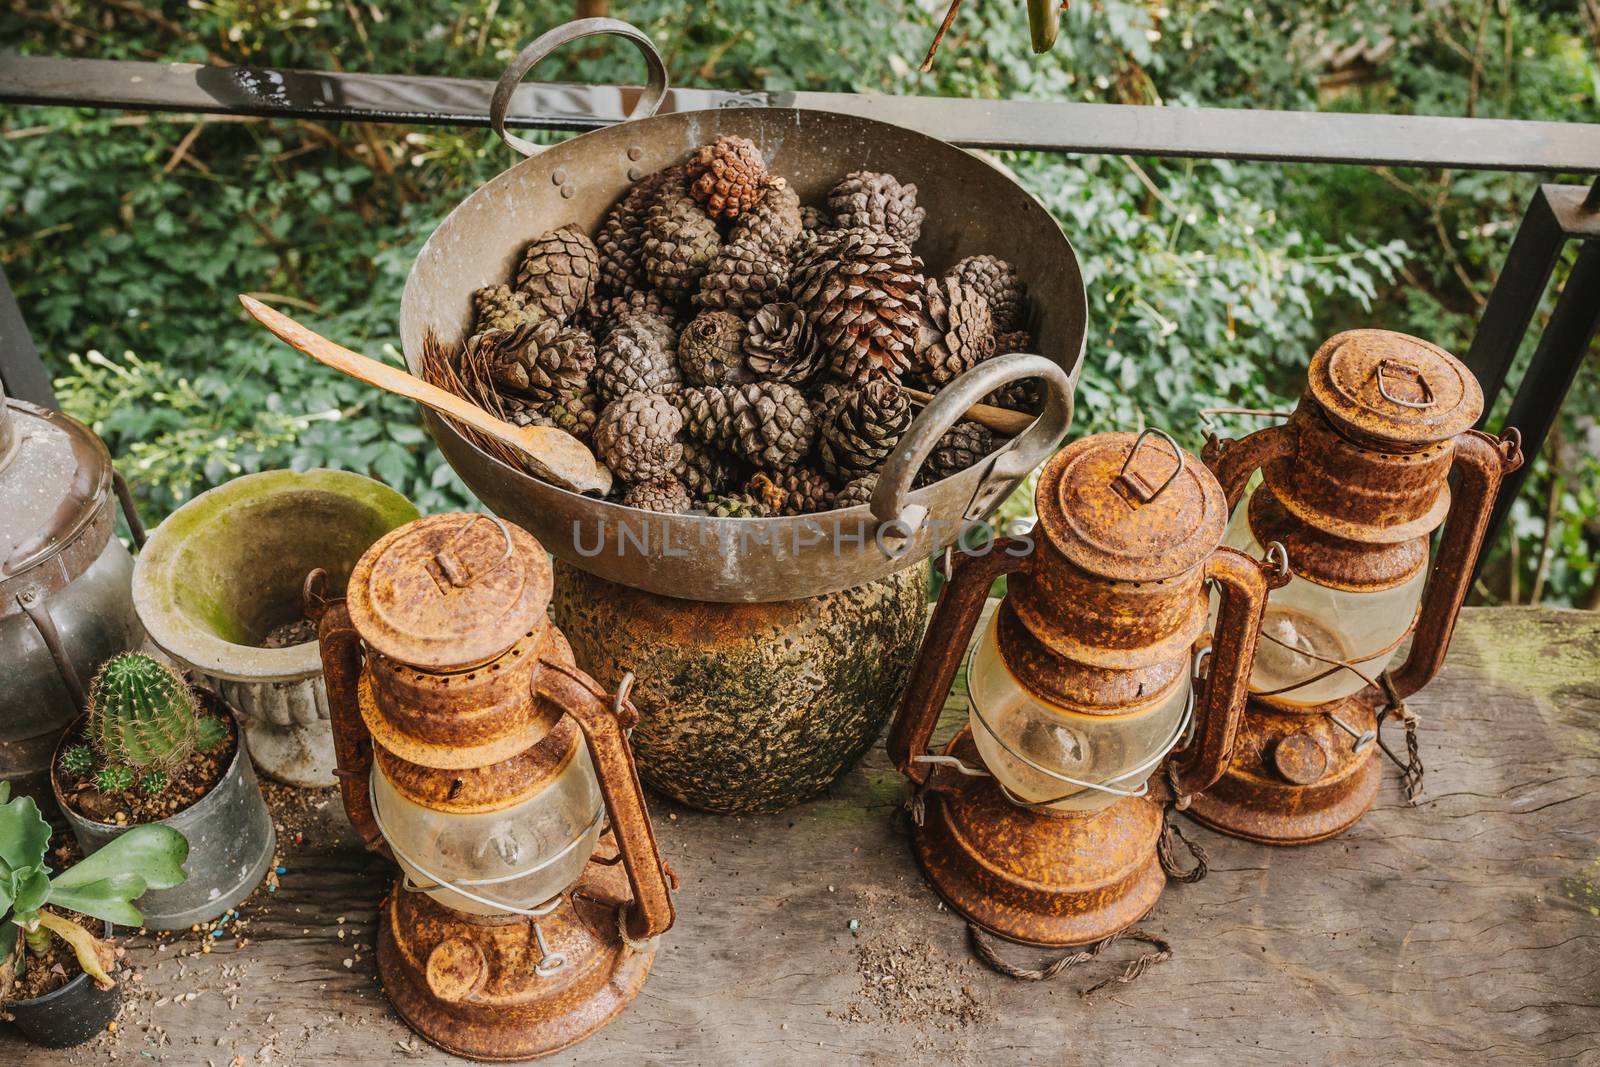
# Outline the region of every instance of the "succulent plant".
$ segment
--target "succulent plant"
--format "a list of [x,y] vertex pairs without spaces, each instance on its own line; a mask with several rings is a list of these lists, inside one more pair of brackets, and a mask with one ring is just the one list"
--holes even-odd
[[[181,833],[167,826],[145,825],[132,828],[74,866],[56,875],[46,863],[51,832],[32,798],[9,799],[10,783],[0,781],[0,1005],[11,995],[16,978],[25,972],[30,957],[44,956],[51,936],[60,937],[73,951],[83,971],[104,989],[115,985],[109,973],[116,959],[113,946],[47,905],[134,929],[144,921],[134,902],[148,890],[170,889],[184,882],[188,842]],[[26,930],[25,946],[18,934]]]
[[212,752],[228,741],[229,733],[225,722],[217,716],[205,716],[199,719],[196,743],[199,750],[203,752]]
[[70,746],[62,753],[61,762],[62,769],[67,773],[81,778],[89,774],[95,769],[96,761],[92,750],[85,744],[75,744]]
[[141,792],[152,796],[157,795],[164,791],[170,783],[169,777],[165,771],[158,768],[145,771],[138,779],[138,786]]
[[174,672],[145,654],[124,653],[108,661],[94,679],[89,694],[89,737],[94,747],[105,759],[137,768],[172,767],[181,764],[195,749],[200,729],[196,701],[185,682]]
[[135,775],[132,769],[124,764],[112,763],[103,767],[96,773],[94,781],[96,789],[103,793],[111,794],[125,792],[134,786]]

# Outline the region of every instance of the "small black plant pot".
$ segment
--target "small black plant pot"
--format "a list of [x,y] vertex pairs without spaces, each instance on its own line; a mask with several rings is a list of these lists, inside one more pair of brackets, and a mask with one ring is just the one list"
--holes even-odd
[[[51,1048],[64,1048],[83,1044],[104,1030],[116,1018],[120,1005],[121,986],[101,990],[89,976],[81,972],[63,987],[33,999],[8,1001],[4,1008],[27,1039],[35,1045]],[[113,932],[110,924],[106,924],[104,936],[109,939]]]

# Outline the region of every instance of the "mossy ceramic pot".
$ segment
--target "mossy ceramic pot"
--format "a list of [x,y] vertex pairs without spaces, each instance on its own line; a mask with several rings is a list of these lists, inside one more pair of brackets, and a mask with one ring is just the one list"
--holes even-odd
[[630,670],[636,679],[630,698],[641,715],[630,740],[642,779],[654,789],[692,807],[721,814],[777,811],[816,795],[858,760],[877,738],[899,698],[918,647],[927,617],[927,561],[875,581],[823,596],[762,604],[716,604],[670,598],[612,583],[557,561],[551,615],[570,640],[577,661],[603,685],[615,688]]
[[[255,890],[272,866],[276,843],[275,828],[261,792],[248,751],[247,736],[240,729],[237,746],[221,779],[206,795],[186,809],[156,823],[181,832],[190,846],[184,866],[188,879],[174,888],[147,892],[137,902],[146,928],[154,930],[181,930],[219,917]],[[113,824],[87,818],[69,804],[58,773],[60,749],[51,765],[51,783],[55,798],[86,857],[132,828],[132,824]],[[228,715],[228,709],[210,691],[195,691],[207,714]],[[79,732],[69,728],[62,744]]]
[[418,517],[415,507],[400,494],[373,480],[350,472],[277,470],[242,477],[204,493],[177,510],[153,531],[133,570],[133,603],[153,643],[239,712],[252,756],[269,777],[293,786],[324,787],[334,785],[334,755],[318,646],[308,626],[303,639],[278,647],[262,647],[271,632],[301,617],[300,584],[306,572],[319,567],[329,574],[330,593],[342,596],[351,568],[364,551],[386,532]]
[[[121,986],[101,990],[87,974],[80,972],[64,986],[35,998],[5,1002],[4,1009],[28,1041],[35,1045],[48,1048],[66,1048],[83,1044],[102,1032],[116,1018],[121,1002]],[[105,922],[103,936],[109,940],[115,932],[112,925]]]

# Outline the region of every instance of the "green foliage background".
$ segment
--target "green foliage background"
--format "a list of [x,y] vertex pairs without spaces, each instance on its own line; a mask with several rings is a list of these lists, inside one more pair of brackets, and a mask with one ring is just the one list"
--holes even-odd
[[[514,159],[485,131],[13,108],[0,111],[0,256],[68,408],[105,434],[152,522],[198,491],[240,473],[284,465],[344,467],[374,474],[433,511],[472,502],[420,429],[414,408],[310,364],[241,318],[236,293],[270,294],[326,334],[395,362],[398,299],[413,253],[452,205]],[[1197,444],[1202,406],[1280,407],[1291,403],[1311,349],[1329,332],[1370,323],[1415,332],[1463,353],[1521,211],[1540,176],[1007,154],[1001,158],[1053,212],[1080,253],[1091,296],[1091,331],[1076,432],[1161,425]],[[1105,0],[1071,5],[1054,54],[1032,55],[1021,4],[967,0],[930,76],[915,72],[944,4],[878,0],[613,0],[609,12],[643,26],[664,49],[675,84],[1482,116],[1594,121],[1599,77],[1596,28],[1560,0],[1424,0],[1416,4]],[[493,78],[522,43],[575,12],[573,3],[419,0],[402,5],[352,0],[12,1],[0,14],[0,42],[26,53]],[[1487,599],[1599,604],[1600,389],[1590,368],[1581,378],[1478,592]],[[637,82],[639,59],[623,46],[573,49],[540,67],[539,78]]]

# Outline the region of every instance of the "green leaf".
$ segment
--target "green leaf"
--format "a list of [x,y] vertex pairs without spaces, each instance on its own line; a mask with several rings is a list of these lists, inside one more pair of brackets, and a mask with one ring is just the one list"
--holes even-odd
[[15,872],[11,878],[9,887],[10,905],[15,917],[31,922],[31,916],[49,899],[51,886],[47,868],[39,867]]
[[31,797],[19,797],[0,806],[0,876],[6,876],[13,872],[42,867],[50,836],[50,827],[40,815],[36,804]]
[[182,884],[188,878],[181,865],[188,856],[189,844],[182,834],[168,826],[146,825],[131,829],[53,880],[51,900],[60,903],[60,891],[85,888],[100,882],[112,882],[124,874],[138,876],[148,889],[163,890]]

